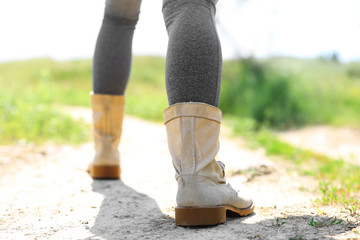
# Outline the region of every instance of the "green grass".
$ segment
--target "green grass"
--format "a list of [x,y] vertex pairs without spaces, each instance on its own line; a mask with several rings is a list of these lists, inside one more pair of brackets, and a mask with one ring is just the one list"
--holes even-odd
[[41,91],[34,91],[30,93],[25,92],[19,98],[20,89],[18,89],[17,93],[9,93],[0,90],[1,97],[0,108],[0,143],[5,144],[15,143],[19,141],[26,142],[40,143],[48,141],[52,141],[56,143],[63,143],[78,144],[89,138],[88,128],[86,124],[80,121],[76,121],[64,114],[53,106]]
[[[48,59],[36,59],[32,60],[4,63],[0,64],[0,86],[4,89],[14,90],[12,95],[15,97],[21,97],[22,92],[25,92],[31,94],[40,91],[41,94],[45,94],[48,101],[64,104],[72,105],[89,106],[89,92],[91,88],[91,62],[88,60],[83,60],[63,62],[58,62]],[[19,87],[23,91],[16,92]]]
[[30,142],[40,144],[44,142],[51,141],[57,143],[78,144],[88,140],[90,135],[89,126],[83,122],[75,120],[63,113],[59,108],[57,103],[68,104],[84,104],[83,97],[85,91],[80,91],[71,87],[67,80],[71,76],[76,76],[77,80],[72,84],[80,88],[83,84],[85,76],[80,76],[73,70],[69,71],[70,68],[76,68],[83,69],[86,64],[82,61],[66,62],[62,64],[46,59],[36,59],[27,61],[4,63],[0,64],[0,144],[11,144],[20,141]]
[[[59,143],[80,143],[90,139],[90,127],[82,121],[77,121],[62,113],[58,105],[70,105],[90,107],[90,101],[89,94],[91,90],[91,60],[81,60],[58,62],[48,59],[34,59],[34,60],[0,63],[0,144],[12,144],[20,140],[28,142],[41,143],[48,141]],[[130,82],[127,89],[126,108],[126,113],[157,121],[162,121],[162,112],[167,106],[164,76],[164,67],[165,60],[161,58],[144,57],[138,58],[134,64]]]
[[163,118],[162,112],[168,105],[165,86],[165,58],[147,57],[135,57],[130,78],[126,93],[126,113],[150,120],[161,122]]
[[[360,63],[339,64],[335,62],[319,60],[302,60],[290,58],[274,58],[265,60],[246,59],[239,61],[224,61],[222,92],[220,106],[224,114],[255,119],[258,125],[265,125],[272,128],[285,129],[310,124],[327,124],[360,126],[360,111],[356,111],[360,103],[360,75],[357,70]],[[39,88],[46,88],[47,93],[51,96],[51,101],[61,104],[83,106],[89,107],[89,93],[91,89],[91,60],[83,60],[58,62],[47,59],[37,59],[27,61],[0,63],[0,86],[6,86],[6,89],[15,89],[19,87],[29,93]],[[167,106],[164,75],[165,59],[157,57],[135,57],[129,84],[127,90],[126,113],[157,121],[162,121],[162,112]]]

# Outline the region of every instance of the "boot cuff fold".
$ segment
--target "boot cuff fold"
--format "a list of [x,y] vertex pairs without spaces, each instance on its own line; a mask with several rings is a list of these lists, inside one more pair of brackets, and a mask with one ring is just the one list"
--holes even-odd
[[100,94],[96,94],[92,92],[90,93],[91,97],[91,100],[92,104],[113,104],[116,106],[124,103],[125,99],[124,95],[118,95]]
[[215,121],[219,123],[220,125],[222,117],[222,113],[220,109],[211,105],[210,105],[203,103],[194,102],[190,102],[188,103],[177,103],[171,106],[164,110],[163,114],[164,118],[164,124],[165,124],[170,121],[179,117],[196,117],[203,118]]

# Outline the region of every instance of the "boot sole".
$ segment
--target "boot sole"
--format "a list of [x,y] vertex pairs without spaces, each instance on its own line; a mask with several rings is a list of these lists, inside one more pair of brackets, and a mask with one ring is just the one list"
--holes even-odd
[[119,166],[90,166],[88,170],[92,178],[97,179],[120,179],[121,170]]
[[175,221],[176,225],[181,226],[207,226],[216,225],[226,222],[226,216],[237,217],[250,215],[254,210],[255,207],[253,203],[251,206],[245,209],[241,209],[229,206],[204,207],[175,207]]

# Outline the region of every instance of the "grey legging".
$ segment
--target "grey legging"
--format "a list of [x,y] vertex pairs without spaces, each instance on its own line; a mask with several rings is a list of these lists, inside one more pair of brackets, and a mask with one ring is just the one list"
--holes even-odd
[[[179,102],[203,102],[218,107],[219,103],[222,65],[221,49],[214,22],[216,0],[163,0],[163,14],[169,38],[165,72],[166,86],[169,106]],[[103,22],[96,45],[93,63],[93,89],[95,93],[118,95],[124,95],[131,68],[131,55],[133,33],[138,19],[141,0],[107,0]]]

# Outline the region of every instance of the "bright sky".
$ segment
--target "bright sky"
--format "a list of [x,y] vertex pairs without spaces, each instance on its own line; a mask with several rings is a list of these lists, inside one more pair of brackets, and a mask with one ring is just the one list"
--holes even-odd
[[[219,0],[217,14],[218,31],[222,42],[223,54],[225,58],[253,54],[261,57],[273,55],[288,55],[302,57],[311,57],[338,52],[342,60],[360,60],[360,0]],[[0,0],[0,61],[5,61],[38,57],[49,57],[57,59],[90,58],[92,56],[97,35],[103,17],[104,0]],[[140,18],[134,38],[133,50],[135,55],[159,55],[164,56],[166,52],[167,38],[161,11],[162,0],[143,0]]]

